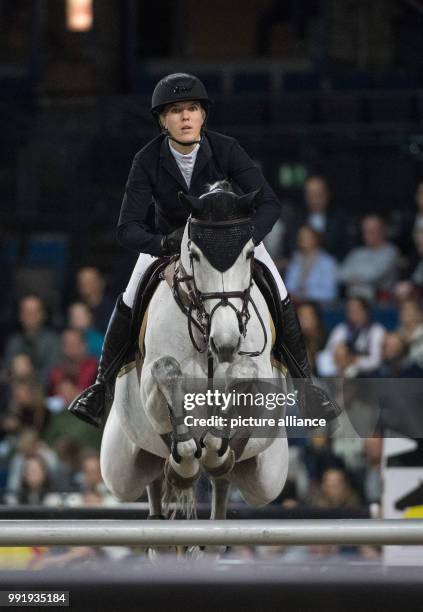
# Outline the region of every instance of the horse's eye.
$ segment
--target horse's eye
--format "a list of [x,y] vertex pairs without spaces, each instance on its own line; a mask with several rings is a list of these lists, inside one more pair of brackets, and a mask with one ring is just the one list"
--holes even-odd
[[254,254],[254,250],[251,250],[246,253],[246,258],[247,260],[252,258]]
[[199,256],[196,252],[192,251],[191,250],[190,257],[191,259],[198,262],[200,261],[200,257]]

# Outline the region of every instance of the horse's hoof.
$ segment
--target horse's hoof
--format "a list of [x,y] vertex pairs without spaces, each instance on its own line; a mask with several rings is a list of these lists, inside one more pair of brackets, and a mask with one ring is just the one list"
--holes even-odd
[[223,463],[217,466],[213,467],[209,467],[203,464],[203,467],[206,471],[208,475],[214,477],[212,478],[217,478],[222,477],[229,473],[233,470],[236,460],[234,451],[230,450],[226,458]]
[[198,479],[200,475],[200,468],[194,475],[187,477],[183,477],[174,469],[169,460],[167,460],[164,467],[164,474],[167,482],[176,488],[182,490],[190,489],[193,485]]

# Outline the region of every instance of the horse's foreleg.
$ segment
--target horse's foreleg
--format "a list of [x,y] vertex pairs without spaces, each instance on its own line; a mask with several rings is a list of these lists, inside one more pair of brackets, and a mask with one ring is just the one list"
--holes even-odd
[[163,479],[163,475],[161,475],[151,483],[151,484],[147,486],[147,490],[149,507],[149,519],[163,519],[165,518],[162,513],[162,495]]
[[[210,428],[202,439],[202,443],[205,449],[203,453],[202,462],[204,467],[211,476],[221,476],[228,473],[233,469],[235,462],[235,456],[229,445],[230,427],[223,428]],[[256,365],[252,359],[243,356],[238,359],[227,369],[226,374],[225,393],[231,393],[235,381],[245,379],[256,379],[258,370]],[[230,410],[227,414],[227,418],[229,418]]]
[[231,485],[230,481],[225,478],[211,478],[212,490],[212,502],[210,520],[222,520],[226,519],[226,515],[229,495]]
[[[226,518],[227,508],[231,483],[227,478],[224,477],[220,478],[211,478],[212,490],[212,502],[210,520],[225,520]],[[203,553],[199,553],[195,551],[194,555],[200,556],[205,554],[216,560],[226,551],[227,547],[223,546],[208,545],[203,548]]]
[[183,375],[180,365],[177,360],[169,356],[165,356],[155,361],[151,368],[151,374],[156,383],[158,388],[165,398],[168,406],[172,428],[172,441],[171,454],[166,472],[167,479],[178,487],[185,483],[178,483],[178,476],[186,480],[193,480],[199,473],[199,464],[198,459],[201,454],[201,448],[184,422],[183,397]]

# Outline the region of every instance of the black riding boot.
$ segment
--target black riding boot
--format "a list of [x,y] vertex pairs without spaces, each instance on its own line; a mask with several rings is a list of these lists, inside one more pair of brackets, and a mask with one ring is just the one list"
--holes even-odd
[[[289,295],[282,301],[281,317],[282,329],[282,339],[285,351],[289,353],[287,365],[291,375],[296,378],[311,378],[312,374],[307,355],[304,339],[298,318],[296,312],[295,307]],[[284,354],[285,359],[288,356]]]
[[281,303],[281,336],[280,351],[284,358],[290,374],[295,380],[295,387],[297,388],[300,407],[307,418],[325,418],[328,422],[340,415],[341,410],[333,400],[329,398],[325,391],[312,383],[312,372],[309,363],[303,336],[294,305],[289,295]]
[[104,423],[106,408],[106,394],[112,389],[117,374],[121,366],[130,342],[131,310],[123,301],[120,295],[110,319],[106,333],[99,362],[97,378],[94,384],[85,390],[73,400],[68,409],[73,414],[82,420],[96,427],[101,427]]

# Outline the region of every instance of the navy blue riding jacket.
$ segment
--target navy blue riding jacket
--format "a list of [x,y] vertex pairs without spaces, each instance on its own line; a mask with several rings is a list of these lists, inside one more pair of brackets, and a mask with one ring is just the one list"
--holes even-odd
[[[269,233],[280,214],[280,202],[275,194],[264,178],[261,171],[235,139],[215,132],[207,131],[202,139],[196,159],[189,189],[170,150],[167,137],[163,134],[151,141],[135,155],[127,183],[117,228],[118,239],[123,246],[133,250],[157,256],[161,254],[161,241],[163,236],[184,225],[189,214],[179,201],[177,194],[181,191],[198,197],[207,190],[207,184],[222,180],[229,180],[235,192],[242,194],[262,189],[256,198],[256,208],[254,218],[254,238],[257,244]],[[151,210],[152,203],[155,210],[152,219]]]

